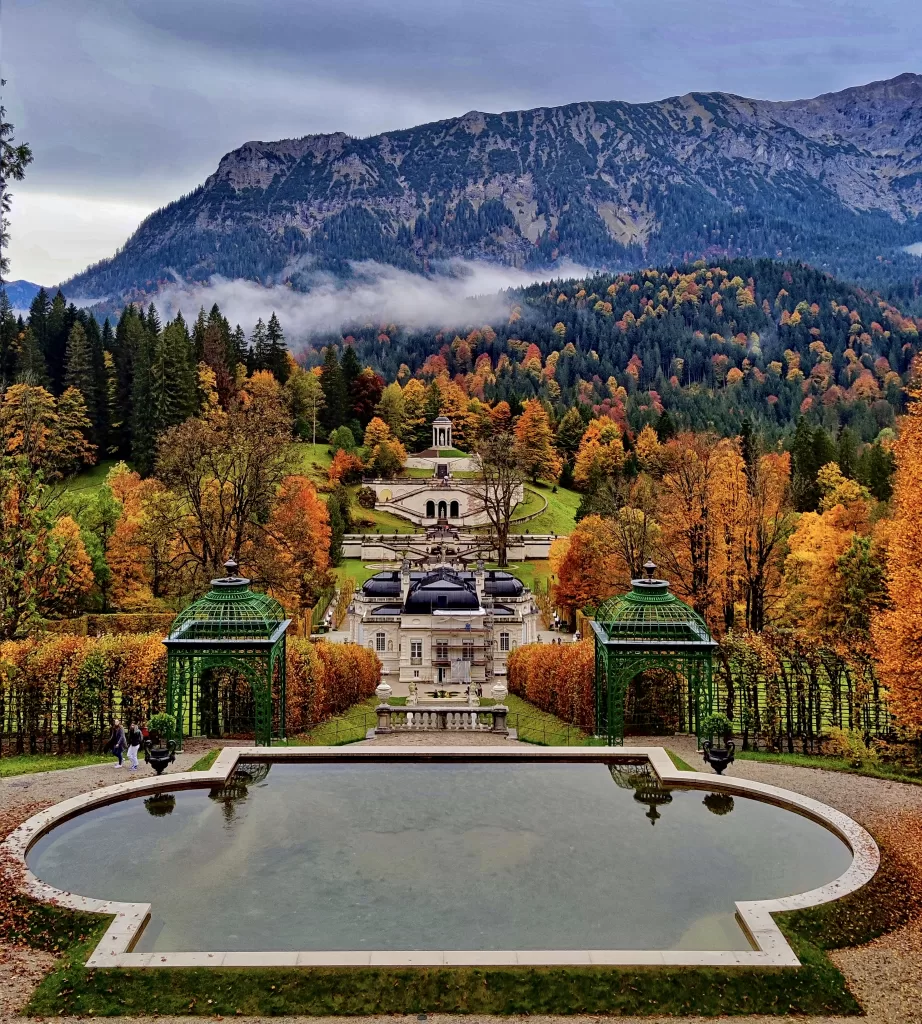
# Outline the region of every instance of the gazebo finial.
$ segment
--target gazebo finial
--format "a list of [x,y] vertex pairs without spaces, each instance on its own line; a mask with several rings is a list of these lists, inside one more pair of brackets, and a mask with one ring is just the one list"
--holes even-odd
[[227,578],[238,578],[238,573],[239,563],[231,556],[224,564]]
[[643,568],[646,573],[646,577],[649,581],[653,579],[653,574],[658,566],[650,559],[649,559],[644,563]]

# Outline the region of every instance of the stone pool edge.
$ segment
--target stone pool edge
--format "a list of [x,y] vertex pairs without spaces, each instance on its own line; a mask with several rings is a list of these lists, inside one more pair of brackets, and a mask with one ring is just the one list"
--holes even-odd
[[[757,782],[677,769],[663,747],[533,747],[526,752],[512,747],[339,747],[284,748],[224,747],[210,769],[127,781],[67,799],[30,817],[9,835],[1,847],[21,874],[23,890],[33,898],[73,910],[113,916],[112,922],[85,965],[92,968],[188,967],[471,966],[637,966],[797,967],[801,963],[771,915],[816,906],[842,897],[866,884],[879,868],[880,854],[873,837],[853,819],[829,806],[795,792]],[[151,904],[99,900],[59,890],[38,880],[25,862],[31,846],[55,826],[91,808],[168,789],[203,788],[226,782],[239,761],[376,761],[431,760],[560,762],[605,761],[646,759],[662,782],[686,788],[715,790],[760,799],[804,815],[834,832],[852,850],[852,863],[837,879],[813,890],[772,900],[736,901],[737,917],[755,949],[739,951],[637,950],[525,950],[193,952],[133,953],[133,948],[150,914]]]

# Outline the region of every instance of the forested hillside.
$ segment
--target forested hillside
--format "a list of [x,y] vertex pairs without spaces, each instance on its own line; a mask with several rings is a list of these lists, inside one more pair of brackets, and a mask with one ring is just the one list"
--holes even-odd
[[431,331],[406,331],[398,325],[367,325],[346,335],[316,339],[309,361],[320,362],[325,344],[354,347],[361,364],[369,364],[388,381],[448,377],[469,395],[488,402],[507,401],[514,409],[528,397],[539,397],[560,413],[577,406],[594,415],[608,415],[634,432],[666,411],[678,426],[737,434],[745,418],[773,438],[790,430],[800,415],[834,433],[848,425],[862,440],[870,440],[891,424],[901,404],[901,386],[919,344],[920,321],[906,316],[878,297],[805,266],[764,260],[736,260],[717,265],[698,264],[677,270],[649,270],[540,285],[508,293],[510,312],[507,323]]
[[350,260],[375,260],[426,273],[446,258],[459,256],[529,267],[550,267],[564,256],[588,266],[622,269],[692,258],[758,255],[807,261],[838,275],[893,289],[905,303],[918,295],[922,264],[899,247],[922,240],[922,77],[907,75],[803,101],[775,103],[719,93],[694,93],[653,103],[593,102],[499,114],[477,113],[363,139],[337,134],[247,144],[225,156],[203,186],[151,215],[117,254],[71,279],[64,290],[84,298],[149,300],[164,282],[208,280],[213,274],[308,287],[318,269],[348,276]]

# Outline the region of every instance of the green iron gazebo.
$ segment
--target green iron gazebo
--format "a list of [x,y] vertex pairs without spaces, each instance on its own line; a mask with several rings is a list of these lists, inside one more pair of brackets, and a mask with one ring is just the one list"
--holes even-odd
[[205,705],[209,700],[201,678],[210,669],[223,668],[240,673],[248,682],[252,691],[257,745],[267,745],[285,736],[286,687],[286,632],[290,622],[279,602],[265,594],[250,590],[250,580],[239,575],[237,562],[230,560],[225,563],[226,576],[211,580],[211,590],[193,603],[177,616],[164,643],[168,651],[167,689],[167,711],[176,718],[174,739],[180,750],[184,736],[209,734],[219,714]]
[[649,561],[644,566],[647,577],[632,580],[632,591],[607,600],[591,622],[595,640],[595,676],[596,734],[610,745],[621,745],[624,737],[625,703],[631,682],[643,672],[656,669],[669,671],[686,683],[687,689],[683,715],[687,728],[701,739],[701,723],[713,708],[712,657],[717,645],[701,616],[670,592],[668,582],[652,577],[657,565]]

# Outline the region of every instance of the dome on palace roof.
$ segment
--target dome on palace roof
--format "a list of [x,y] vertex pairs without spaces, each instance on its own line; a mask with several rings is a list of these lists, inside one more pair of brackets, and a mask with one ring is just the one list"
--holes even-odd
[[362,591],[364,595],[382,597],[399,596],[401,591],[400,574],[396,571],[383,571],[373,576],[363,584]]
[[473,582],[462,577],[459,573],[447,568],[440,568],[424,574],[412,582],[404,606],[404,611],[428,614],[437,611],[476,611],[481,607]]
[[488,570],[485,575],[484,590],[486,594],[507,597],[520,596],[525,588],[521,580],[504,570]]

